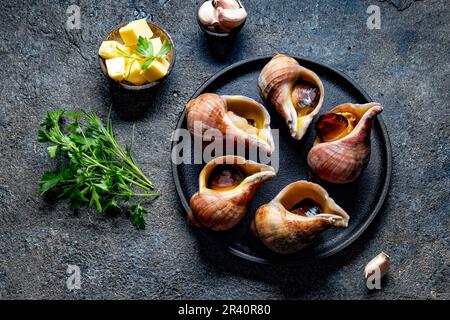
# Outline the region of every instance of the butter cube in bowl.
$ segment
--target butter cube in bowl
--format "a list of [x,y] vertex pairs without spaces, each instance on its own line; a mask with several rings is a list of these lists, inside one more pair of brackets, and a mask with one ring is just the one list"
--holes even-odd
[[116,26],[107,36],[99,47],[99,62],[102,71],[110,81],[113,100],[113,107],[124,104],[124,109],[135,109],[140,105],[150,103],[155,92],[163,81],[168,77],[173,68],[175,61],[175,52],[173,42],[169,34],[162,28],[144,19],[140,19]]

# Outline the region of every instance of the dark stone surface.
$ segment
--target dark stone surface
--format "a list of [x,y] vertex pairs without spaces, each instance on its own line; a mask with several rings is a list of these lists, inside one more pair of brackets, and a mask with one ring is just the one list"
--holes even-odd
[[[235,45],[225,57],[214,57],[195,21],[195,8],[199,1],[59,1],[43,0],[33,1],[7,0],[0,3],[1,28],[0,55],[1,84],[0,114],[0,298],[69,298],[254,298],[265,299],[300,298],[308,299],[353,298],[357,299],[450,298],[449,203],[450,178],[449,149],[449,37],[450,19],[448,1],[442,0],[332,1],[270,1],[244,0],[250,16]],[[271,266],[255,265],[230,256],[206,241],[187,225],[173,186],[169,158],[171,132],[184,105],[198,86],[220,69],[243,58],[282,52],[318,59],[348,73],[376,100],[386,106],[383,116],[391,136],[394,165],[390,192],[381,214],[362,237],[339,255],[323,261],[308,261],[298,266]],[[110,102],[107,83],[98,66],[97,51],[103,37],[119,22],[145,17],[165,27],[176,42],[177,62],[170,79],[157,97],[155,107],[136,123],[138,158],[144,170],[161,189],[163,196],[151,206],[147,230],[136,231],[123,216],[109,219],[87,209],[75,215],[64,202],[44,202],[37,189],[41,173],[53,166],[44,147],[36,142],[37,128],[46,111],[66,107],[72,111],[82,106],[105,117]],[[392,255],[392,267],[381,291],[369,293],[361,276],[365,263],[382,250]],[[66,9],[72,2],[81,6],[81,30],[66,31]],[[69,291],[66,286],[68,264],[78,264],[82,273],[82,290]],[[366,29],[367,8],[371,3],[381,7],[381,30]],[[114,125],[121,142],[130,137],[132,123],[114,115]]]

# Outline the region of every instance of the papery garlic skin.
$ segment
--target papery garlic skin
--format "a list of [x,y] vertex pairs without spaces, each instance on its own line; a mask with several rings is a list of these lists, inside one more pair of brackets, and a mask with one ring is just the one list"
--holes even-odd
[[214,32],[223,33],[227,33],[244,23],[247,17],[247,12],[240,2],[236,0],[212,0],[206,1],[200,6],[198,13],[199,22],[205,27]]

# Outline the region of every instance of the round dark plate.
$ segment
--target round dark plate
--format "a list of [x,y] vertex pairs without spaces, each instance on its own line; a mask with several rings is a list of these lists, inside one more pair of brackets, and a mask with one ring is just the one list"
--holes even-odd
[[[279,150],[280,164],[277,176],[263,184],[258,190],[244,219],[234,229],[224,232],[215,232],[203,229],[203,233],[234,254],[245,259],[261,263],[286,262],[295,262],[307,257],[325,258],[339,252],[356,240],[369,225],[380,210],[388,191],[392,164],[390,143],[386,128],[380,116],[373,126],[371,144],[371,157],[368,166],[357,180],[347,185],[322,184],[332,197],[350,216],[349,227],[342,229],[331,229],[321,234],[311,246],[295,254],[285,255],[277,254],[269,250],[253,237],[249,229],[249,222],[259,206],[270,201],[283,188],[290,183],[299,180],[308,180],[308,170],[306,162],[306,156],[312,145],[315,136],[314,121],[301,141],[292,138],[283,120],[272,108],[266,106],[271,116],[271,129],[279,129],[279,143],[275,148]],[[200,87],[192,97],[196,97],[203,93],[210,92],[222,95],[245,95],[262,103],[257,86],[257,79],[262,69],[273,56],[245,60],[234,64],[216,74]],[[365,103],[373,100],[356,83],[343,73],[329,66],[304,58],[296,58],[302,66],[312,70],[321,78],[325,89],[324,103],[320,113],[325,113],[335,106],[344,102]],[[185,210],[189,211],[189,199],[198,189],[198,177],[203,165],[183,164],[177,165],[172,162],[173,175],[178,195]],[[186,128],[186,119],[184,111],[178,119],[177,128]],[[175,134],[172,149],[180,138]]]

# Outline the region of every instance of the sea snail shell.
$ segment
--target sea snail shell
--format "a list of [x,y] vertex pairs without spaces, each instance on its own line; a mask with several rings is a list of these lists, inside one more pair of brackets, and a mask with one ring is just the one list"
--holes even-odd
[[187,119],[187,126],[191,134],[202,137],[203,141],[212,141],[215,137],[210,135],[211,133],[210,129],[214,129],[219,130],[224,141],[230,139],[237,143],[244,143],[246,147],[258,147],[268,154],[271,154],[274,150],[274,144],[270,126],[270,116],[266,109],[260,104],[254,100],[244,96],[221,96],[210,93],[206,93],[188,102],[186,107]]
[[276,253],[287,254],[297,252],[312,242],[319,233],[331,227],[347,227],[349,218],[346,212],[331,199],[326,191],[320,185],[305,181],[298,181],[288,185],[269,203],[261,206],[257,211],[251,225],[252,233],[267,247]]
[[311,122],[318,113],[323,104],[324,94],[324,87],[319,77],[312,71],[301,66],[295,59],[282,54],[278,54],[270,60],[270,61],[262,70],[258,80],[258,84],[261,96],[265,102],[275,108],[285,121],[293,137],[298,140],[302,138]]
[[371,149],[370,144],[370,138],[372,125],[377,115],[383,111],[383,107],[379,104],[374,102],[365,104],[354,104],[348,103],[342,104],[334,108],[328,113],[321,116],[316,123],[316,128],[317,136],[315,144],[308,154],[307,161],[309,167],[312,173],[321,179],[331,183],[342,184],[350,182],[354,180],[358,177],[369,161]]
[[257,188],[265,181],[275,176],[275,172],[272,167],[251,161],[238,156],[225,156],[218,157],[209,162],[202,170],[199,177],[199,191],[192,196],[190,202],[190,206],[191,210],[187,216],[191,224],[204,227],[218,231],[227,230],[233,227],[240,222],[247,212],[249,204],[255,193]]

